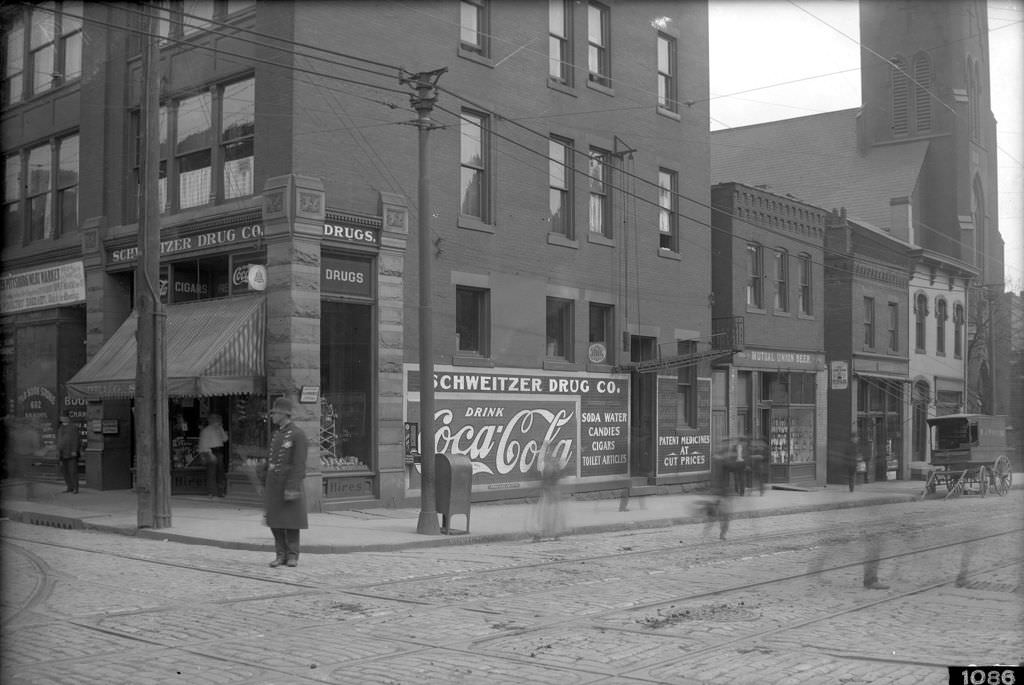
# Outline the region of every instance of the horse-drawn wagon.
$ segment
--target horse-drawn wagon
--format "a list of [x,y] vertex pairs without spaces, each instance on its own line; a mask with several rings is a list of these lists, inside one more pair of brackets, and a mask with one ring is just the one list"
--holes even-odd
[[1006,436],[1006,417],[971,414],[955,414],[927,419],[931,440],[931,461],[927,469],[927,475],[921,497],[935,493],[939,485],[945,486],[947,498],[967,493],[978,494],[983,497],[990,491],[1002,496],[1008,492],[1012,484],[1012,467],[1007,455]]

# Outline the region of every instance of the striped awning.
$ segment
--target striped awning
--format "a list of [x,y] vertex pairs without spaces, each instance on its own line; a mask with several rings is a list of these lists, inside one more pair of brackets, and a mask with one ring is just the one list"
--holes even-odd
[[[262,394],[264,390],[265,307],[262,295],[201,301],[166,306],[166,388],[168,396],[210,396],[244,394]],[[94,356],[66,385],[71,395],[90,399],[134,397],[137,371],[137,312],[133,312]]]

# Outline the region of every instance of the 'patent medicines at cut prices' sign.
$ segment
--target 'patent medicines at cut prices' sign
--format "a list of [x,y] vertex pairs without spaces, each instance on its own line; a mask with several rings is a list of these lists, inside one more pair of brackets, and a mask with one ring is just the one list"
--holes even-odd
[[[527,373],[498,370],[478,371],[435,366],[434,453],[468,456],[473,466],[474,489],[514,488],[540,479],[536,455],[546,439],[566,478],[621,477],[628,473],[629,455],[629,379],[628,375],[551,373],[540,371]],[[419,371],[413,365],[407,368],[406,421],[419,421]]]

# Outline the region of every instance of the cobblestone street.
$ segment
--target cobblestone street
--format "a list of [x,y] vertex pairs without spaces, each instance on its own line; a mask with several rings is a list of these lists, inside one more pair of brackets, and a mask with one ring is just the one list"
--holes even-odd
[[[3,522],[3,683],[13,685],[55,683],[183,683],[197,684],[382,683],[947,683],[946,665],[1020,663],[1024,657],[1024,570],[1021,527],[1024,493],[1015,490],[1006,498],[960,498],[737,520],[726,543],[697,525],[577,536],[538,543],[519,541],[372,553],[304,555],[297,569],[270,569],[267,554]],[[882,533],[879,575],[887,590],[864,590],[862,575],[869,534]]]

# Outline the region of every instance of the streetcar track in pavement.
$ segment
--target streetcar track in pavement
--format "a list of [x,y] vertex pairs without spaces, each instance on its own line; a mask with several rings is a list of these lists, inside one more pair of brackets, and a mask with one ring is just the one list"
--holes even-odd
[[13,544],[7,546],[23,557],[37,572],[39,579],[22,605],[15,608],[12,614],[4,617],[2,624],[7,628],[15,623],[18,619],[32,611],[35,606],[44,601],[51,593],[55,583],[50,567],[42,558],[28,550]]
[[[467,567],[355,585],[340,589],[353,595],[416,604],[434,604],[428,601],[415,600],[374,593],[372,589],[472,575],[499,574],[514,570],[529,570],[618,559],[629,556],[640,557],[679,552],[682,548],[689,552],[722,551],[729,552],[745,544],[760,545],[780,540],[792,540],[801,536],[813,536],[820,542],[811,545],[793,542],[770,552],[771,556],[811,550],[823,544],[853,543],[873,534],[891,532],[886,524],[878,524],[878,531],[868,531],[864,528],[851,535],[849,522],[841,521],[824,527],[819,523],[767,533],[758,531],[740,535],[731,535],[724,544],[714,536],[697,540],[678,540],[669,544],[658,543],[651,547],[621,546],[612,551],[582,555],[571,549],[557,554],[541,548],[535,551],[556,554],[551,558],[483,567]],[[306,581],[290,580],[278,576],[206,566],[201,564],[169,561],[146,555],[112,552],[74,544],[43,541],[10,535],[4,532],[0,539],[87,553],[163,566],[264,582],[307,590],[326,590],[326,586]],[[704,559],[709,565],[726,561],[744,561],[746,557],[739,556],[717,557]],[[645,535],[665,535],[668,530],[683,526],[701,526],[706,524],[692,523],[644,532]],[[954,541],[946,546],[977,542],[992,536],[984,536],[973,540]],[[534,547],[535,543],[516,540],[503,543],[512,545]],[[371,557],[389,557],[387,552],[366,552]],[[912,551],[881,558],[883,560],[916,552]],[[621,537],[634,538],[635,534],[620,534]],[[1005,533],[1018,532],[1024,529],[1017,528]],[[751,556],[763,557],[763,552]],[[510,559],[523,557],[503,556]],[[1011,519],[1009,514],[1000,517]],[[858,562],[845,566],[857,566]]]
[[[863,566],[864,558],[855,561],[816,569],[812,571],[786,575],[695,593],[689,593],[623,608],[619,607],[599,612],[589,617],[590,623],[604,631],[629,632],[651,635],[650,629],[602,625],[596,622],[600,619],[616,615],[635,613],[761,589],[769,586],[795,582],[829,573]],[[834,612],[789,625],[778,626],[756,633],[748,633],[735,639],[701,648],[687,654],[698,654],[712,651],[768,635],[775,636],[787,630],[794,630],[809,625],[946,586],[955,583],[957,578],[943,580]],[[879,556],[878,561],[887,561],[932,553],[956,547],[960,547],[1011,535],[1019,536],[1024,528],[1018,528],[956,541]],[[469,644],[470,648],[506,638],[511,635],[522,635],[573,624],[578,621],[578,617],[563,618],[559,617],[544,623],[474,640]],[[972,571],[968,576],[975,576],[1024,563],[1024,556],[1015,560]]]
[[204,573],[209,573],[294,587],[309,590],[318,590],[323,588],[313,584],[264,575],[257,575],[218,568],[213,568],[187,563],[162,560],[148,556],[114,552],[107,550],[102,550],[70,544],[36,540],[11,535],[4,533],[0,539],[6,542],[18,542],[66,550],[93,554],[123,560],[134,561]]

